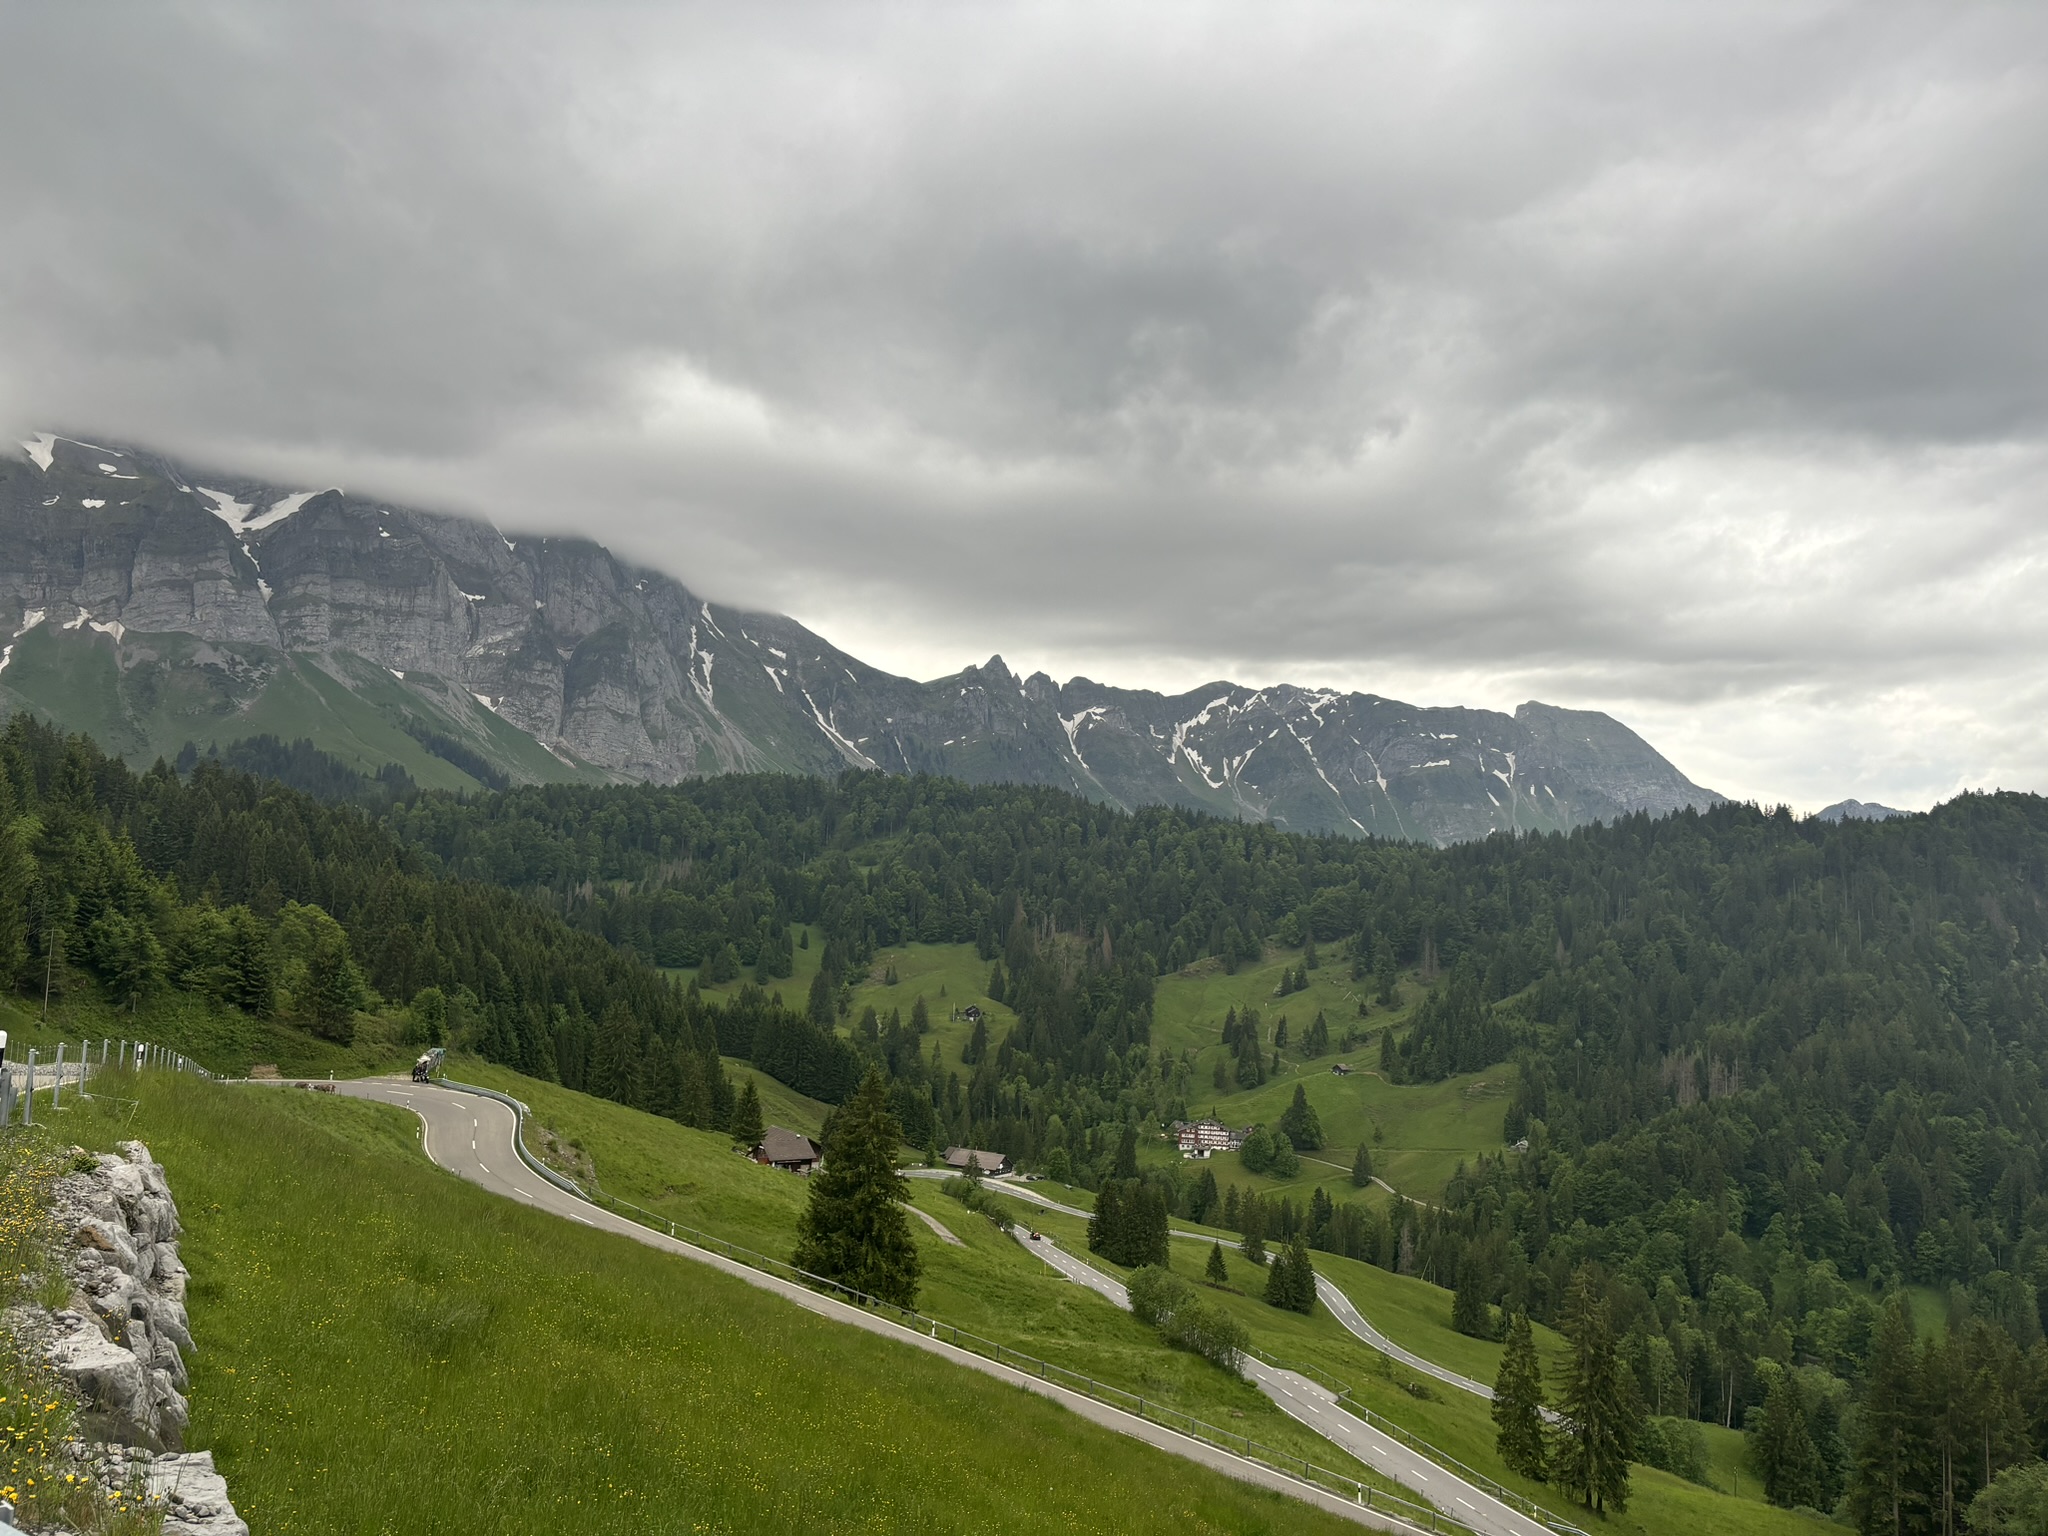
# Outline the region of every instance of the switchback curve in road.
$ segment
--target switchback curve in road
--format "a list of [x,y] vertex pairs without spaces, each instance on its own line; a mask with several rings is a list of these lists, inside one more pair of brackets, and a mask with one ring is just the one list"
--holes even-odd
[[337,1083],[340,1095],[407,1108],[421,1119],[423,1148],[430,1161],[492,1193],[714,1268],[759,1289],[769,1291],[819,1316],[912,1346],[1057,1402],[1094,1423],[1240,1481],[1281,1493],[1363,1526],[1397,1533],[1415,1530],[1379,1511],[1364,1509],[1328,1491],[938,1339],[924,1335],[880,1316],[647,1227],[581,1199],[534,1174],[518,1155],[518,1117],[509,1105],[477,1094],[393,1077]]
[[[1345,1411],[1331,1392],[1297,1373],[1246,1356],[1242,1362],[1245,1375],[1277,1406],[1315,1433],[1434,1504],[1446,1514],[1488,1536],[1555,1536],[1549,1529],[1442,1466]],[[1128,1291],[1120,1281],[1057,1246],[1051,1238],[1014,1231],[1017,1241],[1058,1271],[1122,1309],[1130,1310]]]
[[[1346,1294],[1326,1277],[1317,1276],[1317,1292],[1341,1326],[1374,1349],[1396,1361],[1449,1386],[1490,1401],[1494,1395],[1491,1386],[1433,1362],[1388,1338],[1369,1322]],[[1057,1212],[1085,1220],[1090,1218],[1089,1211],[1056,1201],[1019,1182],[1006,1178],[991,1178],[985,1181],[989,1187]],[[1175,1239],[1205,1242],[1220,1241],[1213,1235],[1173,1229],[1170,1234]],[[911,1170],[912,1177],[947,1177],[942,1171]]]

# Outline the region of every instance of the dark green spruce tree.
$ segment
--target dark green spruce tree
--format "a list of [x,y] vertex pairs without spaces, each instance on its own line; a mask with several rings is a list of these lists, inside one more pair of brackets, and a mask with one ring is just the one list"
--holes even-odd
[[1113,1166],[1112,1177],[1121,1180],[1135,1179],[1138,1175],[1137,1158],[1137,1137],[1135,1128],[1127,1123],[1122,1130]]
[[1269,1305],[1306,1314],[1313,1313],[1315,1300],[1315,1276],[1304,1239],[1296,1235],[1276,1256],[1269,1270],[1264,1298]]
[[1625,1509],[1630,1493],[1629,1466],[1641,1417],[1632,1382],[1620,1362],[1607,1301],[1595,1274],[1583,1266],[1574,1278],[1566,1303],[1565,1328],[1573,1349],[1560,1401],[1561,1428],[1552,1465],[1556,1483],[1596,1512]]
[[1491,1413],[1497,1428],[1496,1447],[1504,1463],[1514,1472],[1541,1482],[1547,1478],[1548,1464],[1543,1415],[1544,1401],[1540,1367],[1533,1340],[1533,1330],[1526,1314],[1516,1313],[1508,1323],[1505,1352],[1495,1385]]
[[[1266,1223],[1264,1201],[1254,1196],[1248,1196],[1240,1202],[1237,1220],[1238,1228],[1242,1234],[1242,1252],[1247,1260],[1256,1266],[1265,1266],[1266,1252],[1264,1242]],[[1234,1185],[1231,1193],[1237,1193]]]
[[1849,1492],[1850,1513],[1859,1531],[1871,1536],[1881,1532],[1896,1536],[1918,1530],[1929,1504],[1926,1488],[1927,1467],[1931,1458],[1930,1427],[1919,1400],[1919,1363],[1914,1330],[1904,1294],[1897,1294],[1886,1304],[1873,1335]]
[[738,1093],[729,1128],[729,1134],[733,1142],[742,1147],[751,1149],[760,1142],[764,1133],[763,1115],[757,1086],[753,1076],[747,1076]]
[[1824,1468],[1813,1439],[1803,1394],[1790,1369],[1776,1370],[1756,1425],[1753,1456],[1762,1477],[1767,1501],[1785,1508],[1821,1506]]
[[1489,1293],[1491,1288],[1486,1267],[1473,1247],[1469,1247],[1459,1265],[1452,1307],[1452,1325],[1456,1331],[1477,1338],[1489,1340],[1496,1337]]
[[1371,1184],[1374,1174],[1374,1167],[1369,1147],[1362,1141],[1355,1152],[1350,1178],[1355,1187],[1364,1188]]
[[1205,1277],[1210,1284],[1224,1287],[1228,1282],[1228,1273],[1220,1243],[1212,1242],[1212,1246],[1205,1268]]
[[1297,1151],[1315,1151],[1323,1145],[1323,1133],[1316,1111],[1308,1102],[1303,1084],[1296,1083],[1291,1104],[1279,1119],[1278,1128]]
[[797,1246],[792,1262],[799,1268],[904,1307],[914,1306],[920,1277],[920,1260],[902,1207],[909,1190],[894,1166],[902,1131],[888,1106],[886,1085],[879,1071],[870,1069],[852,1098],[835,1115],[828,1157],[810,1180],[808,1203],[799,1220]]

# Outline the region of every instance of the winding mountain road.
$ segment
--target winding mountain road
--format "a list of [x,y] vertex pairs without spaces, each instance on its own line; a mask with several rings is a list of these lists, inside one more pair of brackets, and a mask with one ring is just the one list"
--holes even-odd
[[[1445,1513],[1486,1536],[1555,1536],[1545,1527],[1405,1445],[1381,1433],[1343,1409],[1331,1392],[1299,1374],[1247,1357],[1242,1360],[1243,1374],[1284,1412],[1382,1474],[1421,1494]],[[1012,1232],[1019,1243],[1058,1271],[1122,1309],[1131,1310],[1127,1288],[1115,1278],[1059,1248],[1049,1236],[1034,1237],[1020,1230]]]
[[[1442,1383],[1490,1401],[1494,1395],[1491,1386],[1430,1361],[1386,1337],[1367,1320],[1348,1296],[1328,1278],[1317,1276],[1317,1293],[1341,1326],[1380,1353]],[[1088,1220],[1090,1212],[1043,1195],[1026,1184],[1007,1177],[986,1179],[988,1186],[1059,1213]],[[1169,1235],[1176,1239],[1205,1242],[1218,1241],[1214,1235],[1172,1229]],[[947,1175],[915,1169],[913,1177],[943,1177]]]
[[[1327,1491],[1090,1398],[911,1329],[865,1309],[832,1298],[614,1214],[555,1185],[528,1167],[516,1150],[517,1116],[505,1103],[471,1092],[393,1077],[336,1083],[338,1094],[408,1109],[422,1120],[422,1143],[429,1160],[492,1193],[720,1270],[752,1286],[776,1294],[817,1315],[914,1347],[1055,1401],[1099,1425],[1244,1482],[1271,1489],[1373,1529],[1395,1532],[1416,1530],[1381,1511],[1366,1509]],[[1524,1536],[1519,1529],[1499,1527],[1504,1536]]]

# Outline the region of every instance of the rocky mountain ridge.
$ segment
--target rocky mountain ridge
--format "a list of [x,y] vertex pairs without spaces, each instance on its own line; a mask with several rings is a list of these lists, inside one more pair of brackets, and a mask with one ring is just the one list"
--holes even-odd
[[1718,801],[1606,714],[1527,703],[1514,712],[1419,707],[1367,694],[1217,683],[1176,696],[1012,672],[999,657],[928,683],[897,677],[859,661],[787,617],[715,605],[667,574],[626,564],[587,539],[507,536],[487,522],[187,468],[153,455],[41,434],[0,463],[0,710],[34,708],[136,759],[261,733],[304,737],[364,767],[398,761],[425,784],[472,788],[480,778],[671,781],[695,774],[761,769],[814,773],[857,767],[1053,785],[1124,806],[1168,802],[1309,831],[1446,842],[1504,829],[1547,829]]
[[1838,822],[1844,820],[1884,820],[1910,813],[1873,802],[1865,802],[1852,798],[1831,804],[1815,813],[1817,819],[1826,822]]

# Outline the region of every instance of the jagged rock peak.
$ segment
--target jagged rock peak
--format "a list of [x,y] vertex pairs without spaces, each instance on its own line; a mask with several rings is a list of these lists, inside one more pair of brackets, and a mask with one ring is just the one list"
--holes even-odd
[[381,753],[432,788],[569,778],[661,781],[742,769],[834,774],[850,767],[1047,784],[1127,807],[1166,802],[1300,830],[1443,842],[1717,802],[1633,732],[1604,714],[1528,702],[1514,712],[1423,708],[1369,694],[1216,681],[1177,695],[1014,672],[1000,654],[928,683],[897,677],[861,662],[789,618],[709,601],[670,575],[622,562],[586,537],[509,537],[487,521],[412,510],[330,489],[291,488],[232,473],[191,471],[163,457],[39,433],[0,466],[0,712],[24,707],[95,731],[109,748],[140,761],[257,732],[274,717],[365,768]]

